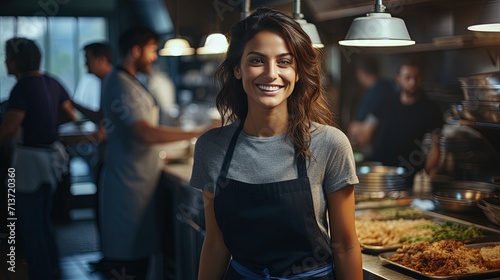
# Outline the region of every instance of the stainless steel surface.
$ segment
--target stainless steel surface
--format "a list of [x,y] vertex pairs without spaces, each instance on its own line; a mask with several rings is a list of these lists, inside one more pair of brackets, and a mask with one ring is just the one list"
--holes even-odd
[[376,199],[393,198],[400,198],[408,196],[408,189],[405,180],[404,175],[406,175],[406,170],[400,167],[382,166],[377,164],[369,163],[365,165],[361,164],[358,166],[356,171],[359,179],[359,184],[355,185],[355,198],[356,202]]
[[498,226],[500,226],[500,210],[496,210],[495,208],[489,207],[483,202],[485,201],[481,201],[477,203],[477,207],[481,209],[485,215],[488,220],[492,223]]
[[462,101],[463,109],[463,115],[467,120],[478,121],[490,122],[495,123],[500,123],[500,102],[480,101]]
[[497,85],[493,86],[462,86],[462,90],[464,97],[465,100],[471,101],[475,100],[486,101],[500,101],[500,85]]
[[380,279],[393,280],[414,280],[419,278],[402,273],[393,269],[389,266],[387,266],[385,262],[379,259],[378,256],[363,254],[362,255],[363,270],[375,276],[380,277]]
[[465,212],[475,210],[477,202],[489,197],[495,197],[496,185],[482,182],[464,181],[453,181],[446,183],[434,183],[434,191],[432,197],[435,202],[437,207],[452,211]]
[[500,85],[500,72],[489,72],[487,73],[475,74],[471,75],[458,77],[458,79],[461,85],[466,87],[485,86],[495,86]]
[[[432,279],[440,280],[455,279],[475,279],[488,277],[493,276],[500,276],[500,269],[485,271],[487,272],[481,272],[465,274],[454,275],[444,276],[438,276],[426,274],[405,266],[398,263],[390,260],[390,258],[397,252],[389,252],[385,253],[379,254],[379,258],[383,261],[396,266],[420,275],[427,278]],[[500,242],[488,242],[484,243],[465,245],[465,247],[470,248],[479,249],[483,247],[500,245]]]

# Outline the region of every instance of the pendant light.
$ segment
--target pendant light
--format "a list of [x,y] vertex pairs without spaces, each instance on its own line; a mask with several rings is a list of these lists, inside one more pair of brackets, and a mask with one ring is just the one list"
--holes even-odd
[[346,36],[345,40],[340,41],[339,44],[343,46],[372,47],[410,46],[416,43],[410,37],[405,24],[403,20],[399,18],[393,18],[390,14],[385,12],[386,7],[382,4],[382,0],[375,0],[374,12],[366,14],[366,17],[355,18]]
[[472,31],[487,32],[500,32],[500,0],[484,0],[479,11],[478,17],[474,25],[468,27],[468,30]]
[[[229,45],[226,37],[224,34],[215,32],[217,33],[212,33],[207,36],[205,40],[204,46],[197,49],[196,52],[199,56],[200,55],[221,54],[226,53]],[[213,22],[215,22],[214,26],[213,26],[215,30],[218,30],[220,26],[215,13],[212,12]]]
[[221,54],[226,52],[228,47],[228,42],[226,36],[220,33],[213,33],[207,36],[204,46],[197,49],[196,53],[200,55],[213,54]]
[[323,48],[324,46],[322,43],[315,25],[311,23],[309,23],[304,19],[304,15],[301,12],[301,1],[299,0],[294,0],[293,13],[293,17],[300,25],[310,38],[314,47],[317,48]]
[[179,10],[177,0],[176,1],[176,11],[175,38],[169,40],[165,42],[164,47],[159,51],[159,55],[164,56],[178,56],[193,55],[195,51],[190,45],[188,41],[180,37],[178,30],[179,30],[178,18],[179,16]]

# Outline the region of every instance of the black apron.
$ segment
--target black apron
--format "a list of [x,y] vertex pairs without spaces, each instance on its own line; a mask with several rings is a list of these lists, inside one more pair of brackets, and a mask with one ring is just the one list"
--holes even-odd
[[245,121],[241,119],[239,125],[231,140],[230,145],[226,153],[217,182],[214,203],[215,216],[226,246],[232,254],[232,260],[224,279],[228,280],[239,279],[334,279],[332,252],[327,239],[321,232],[316,221],[309,180],[307,176],[306,161],[301,157],[297,157],[296,162],[299,178],[285,181],[262,184],[250,184],[226,178],[238,137]]

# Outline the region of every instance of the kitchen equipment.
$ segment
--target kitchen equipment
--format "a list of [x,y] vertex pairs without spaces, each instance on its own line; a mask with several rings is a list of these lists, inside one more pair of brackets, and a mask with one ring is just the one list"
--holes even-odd
[[[443,182],[448,183],[450,178],[455,181],[478,181],[491,182],[491,176],[498,173],[500,160],[497,151],[483,135],[476,130],[470,127],[464,126],[444,125],[441,131],[440,141],[440,156],[439,165],[436,174],[444,178],[449,178]],[[432,179],[434,189],[439,182],[435,177]]]
[[355,186],[355,198],[357,202],[375,199],[391,198],[392,199],[405,197],[409,195],[404,177],[407,176],[407,171],[401,167],[383,166],[371,163],[357,167],[357,175],[359,180],[359,184]]
[[476,204],[483,199],[496,196],[498,190],[497,185],[483,182],[467,181],[450,181],[446,182],[433,182],[433,199],[437,206],[446,210],[458,212],[466,212],[472,210],[476,210]]
[[432,195],[433,199],[437,206],[442,209],[457,212],[467,212],[472,210],[476,210],[476,204],[483,199],[489,197],[493,197],[495,193],[483,192],[475,190],[461,190],[451,191],[451,190],[447,192],[437,192]]
[[491,72],[487,73],[464,76],[458,78],[466,101],[500,101],[500,72]]
[[466,100],[471,101],[469,100],[488,101],[500,101],[500,83],[499,85],[477,86],[463,86],[461,87],[463,92],[464,98]]
[[486,72],[488,73],[483,73],[464,76],[458,77],[459,83],[460,81],[461,86],[465,87],[488,86],[496,86],[500,85],[500,72]]
[[477,202],[477,205],[483,212],[489,221],[494,224],[498,226],[500,226],[500,207],[492,206],[491,206],[484,200]]
[[467,120],[476,121],[488,122],[495,123],[500,123],[500,102],[484,101],[470,101],[464,100],[466,101],[462,101],[464,116]]

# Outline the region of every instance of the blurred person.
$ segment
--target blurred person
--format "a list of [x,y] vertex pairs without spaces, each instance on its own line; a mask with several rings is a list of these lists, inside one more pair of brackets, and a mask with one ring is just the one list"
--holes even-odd
[[16,76],[17,81],[10,94],[7,111],[5,118],[0,127],[0,142],[15,138],[17,143],[15,149],[13,166],[16,171],[16,207],[20,232],[23,239],[25,256],[28,266],[28,274],[30,279],[55,279],[59,277],[59,257],[50,216],[53,194],[62,175],[66,170],[68,157],[64,147],[58,140],[58,119],[60,111],[66,113],[71,120],[77,121],[67,92],[56,79],[40,72],[41,53],[37,45],[31,40],[24,38],[12,38],[5,43],[6,65],[8,74]]
[[354,184],[358,183],[352,150],[347,137],[338,129],[331,126],[331,115],[321,83],[321,55],[313,46],[309,37],[296,21],[280,12],[260,7],[249,16],[232,27],[230,33],[230,43],[226,57],[215,74],[222,88],[217,95],[216,104],[225,126],[203,134],[196,143],[194,165],[190,185],[203,190],[206,232],[201,255],[198,280],[216,279],[362,279],[361,253],[354,226]]
[[[85,64],[89,73],[95,75],[101,82],[101,89],[102,87],[102,82],[106,76],[110,73],[113,67],[112,62],[112,52],[111,48],[108,43],[100,42],[96,42],[84,46],[83,48],[85,55]],[[101,109],[97,110],[93,110],[81,105],[74,101],[72,101],[73,106],[79,111],[83,114],[91,121],[98,125],[99,125],[102,120],[102,113]]]
[[[75,148],[77,154],[86,160],[91,168],[96,186],[98,184],[104,158],[104,150],[106,134],[102,121],[103,121],[103,116],[100,104],[97,110],[85,107],[72,100],[72,105],[92,122],[97,125],[97,131],[90,136],[66,138],[66,142],[71,143],[78,143],[80,148],[82,147],[82,143],[87,142],[90,147],[85,146],[86,155],[80,155],[78,149]],[[106,76],[110,73],[113,67],[111,58],[112,54],[111,48],[107,43],[101,42],[96,42],[84,46],[83,49],[85,53],[85,63],[89,73],[95,75],[101,82],[101,88],[102,90],[102,82]],[[102,91],[101,89],[98,96],[100,96]],[[97,187],[97,193],[99,188]]]
[[400,89],[389,96],[383,102],[379,102],[363,123],[358,135],[358,144],[363,145],[371,142],[373,151],[370,160],[382,162],[383,165],[392,166],[402,166],[408,170],[407,185],[412,187],[414,174],[424,168],[428,173],[437,167],[439,150],[436,136],[432,136],[433,142],[427,156],[422,150],[422,143],[425,133],[431,133],[442,126],[442,115],[439,106],[427,98],[423,91],[423,75],[421,65],[409,60],[401,63],[395,79]]
[[348,135],[355,148],[363,150],[369,156],[370,152],[371,152],[369,147],[361,147],[357,144],[358,140],[357,138],[359,132],[362,128],[363,123],[366,119],[368,115],[370,115],[380,102],[383,102],[384,98],[391,95],[396,90],[394,82],[389,80],[383,79],[380,74],[380,69],[378,61],[371,57],[365,57],[357,62],[356,69],[356,76],[359,83],[366,91],[359,103],[355,117],[348,125]]
[[111,276],[113,271],[117,272],[126,271],[127,275],[139,279],[146,279],[150,257],[160,251],[159,234],[160,225],[155,212],[157,186],[164,163],[159,155],[161,143],[188,139],[199,136],[202,131],[185,132],[176,128],[158,126],[159,112],[156,100],[146,87],[136,79],[137,72],[150,73],[152,63],[157,59],[158,35],[146,27],[132,27],[119,36],[119,48],[122,59],[120,64],[105,78],[103,86],[102,107],[106,124],[107,141],[105,153],[106,160],[100,181],[101,190],[99,198],[101,217],[101,237],[102,249],[105,265],[99,270]]
[[137,77],[148,89],[154,97],[156,101],[160,111],[160,118],[159,123],[162,125],[167,125],[172,122],[171,117],[169,117],[169,111],[172,107],[176,106],[176,93],[175,86],[171,78],[167,74],[163,72],[157,67],[153,67],[151,73],[146,74],[142,73],[138,73]]
[[[99,179],[104,160],[104,152],[106,135],[103,120],[102,110],[99,103],[98,110],[85,107],[72,100],[72,105],[97,126],[97,130],[94,134],[78,137],[65,137],[65,143],[72,144],[71,148],[76,152],[76,155],[84,159],[92,170],[93,177],[96,188],[95,196],[98,197],[101,188],[99,184]],[[110,73],[113,67],[112,62],[112,51],[110,45],[104,42],[95,42],[85,45],[83,48],[85,59],[85,64],[89,73],[95,75],[101,82],[101,89],[102,89],[102,82],[106,76]],[[98,233],[100,230],[100,220],[98,199],[97,198],[94,207],[96,223]],[[97,261],[88,263],[95,269],[101,264],[101,261]],[[103,91],[99,89],[99,97]],[[85,150],[84,154],[79,151]]]

